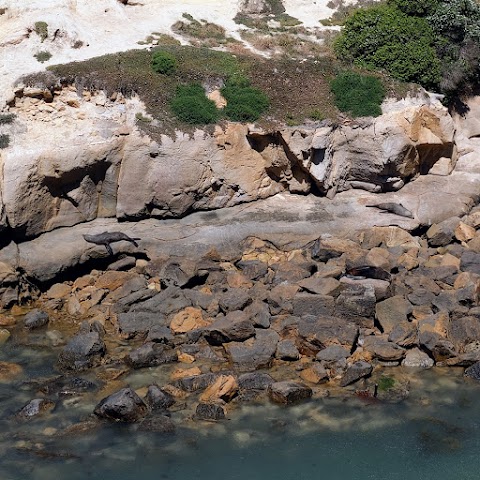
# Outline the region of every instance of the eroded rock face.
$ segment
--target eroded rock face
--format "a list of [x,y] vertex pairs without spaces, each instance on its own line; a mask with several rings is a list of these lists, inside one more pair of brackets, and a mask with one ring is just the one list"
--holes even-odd
[[138,99],[125,99],[119,94],[107,98],[103,92],[77,92],[73,86],[53,91],[41,90],[33,97],[20,88],[10,110],[16,115],[14,145],[1,152],[3,172],[0,182],[0,230],[11,228],[19,238],[33,237],[50,230],[89,221],[101,217],[136,220],[149,217],[162,218],[181,217],[195,210],[212,210],[266,198],[283,191],[305,194],[313,190],[331,196],[344,189],[359,188],[374,192],[397,190],[419,174],[426,174],[439,159],[448,159],[453,166],[456,160],[453,121],[444,108],[431,106],[412,106],[387,113],[376,119],[366,119],[338,126],[287,128],[280,131],[259,131],[243,124],[228,124],[223,128],[217,127],[212,135],[198,129],[192,136],[178,132],[175,138],[163,136],[159,143],[140,133],[135,123],[135,113],[143,108]]

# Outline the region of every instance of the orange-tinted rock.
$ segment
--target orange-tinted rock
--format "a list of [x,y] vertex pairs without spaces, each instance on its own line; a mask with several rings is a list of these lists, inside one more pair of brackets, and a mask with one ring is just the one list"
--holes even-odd
[[203,318],[203,314],[201,309],[193,307],[187,307],[183,310],[182,310],[175,315],[171,321],[170,326],[171,330],[175,333],[185,333],[195,329],[201,328],[209,325],[211,323]]

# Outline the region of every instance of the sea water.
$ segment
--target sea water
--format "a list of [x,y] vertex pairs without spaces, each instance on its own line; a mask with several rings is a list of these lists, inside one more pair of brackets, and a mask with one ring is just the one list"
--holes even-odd
[[461,369],[439,369],[406,372],[410,379],[410,396],[401,403],[368,402],[354,395],[326,397],[287,407],[265,404],[247,404],[230,409],[226,420],[218,422],[195,421],[178,412],[171,415],[178,427],[175,435],[139,432],[134,425],[110,424],[67,435],[57,435],[67,426],[88,417],[95,404],[88,396],[68,399],[60,403],[53,413],[26,421],[15,419],[15,412],[30,399],[35,398],[33,385],[55,374],[55,356],[47,349],[27,347],[20,349],[3,349],[0,353],[0,361],[18,362],[25,368],[21,377],[9,382],[0,382],[0,480],[128,480],[132,479],[153,480],[165,479],[182,480],[248,479],[253,480],[344,480],[348,479],[365,480],[433,480],[444,479],[463,480],[480,478],[479,448],[480,444],[480,384],[463,377]]

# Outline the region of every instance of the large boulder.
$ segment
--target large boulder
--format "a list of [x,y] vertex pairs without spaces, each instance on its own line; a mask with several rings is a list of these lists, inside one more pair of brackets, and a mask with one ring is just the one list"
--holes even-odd
[[145,417],[148,412],[148,407],[132,388],[124,388],[102,399],[93,410],[96,416],[110,420],[125,422],[135,422]]
[[269,386],[268,393],[271,400],[276,403],[286,404],[289,405],[306,399],[311,398],[313,392],[311,388],[299,383],[291,381],[282,381],[274,383]]

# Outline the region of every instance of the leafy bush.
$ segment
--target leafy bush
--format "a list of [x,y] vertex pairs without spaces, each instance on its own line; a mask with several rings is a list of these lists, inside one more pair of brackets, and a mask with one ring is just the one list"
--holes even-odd
[[0,134],[0,149],[3,149],[8,147],[10,143],[10,138],[8,134]]
[[52,56],[52,54],[48,51],[41,51],[37,53],[33,56],[40,62],[43,63],[49,60]]
[[156,51],[152,56],[151,65],[154,72],[166,75],[171,75],[175,72],[177,65],[177,61],[175,56],[165,51]]
[[43,21],[39,21],[35,23],[35,32],[40,38],[42,43],[48,36],[48,24]]
[[372,69],[382,68],[388,71],[393,77],[403,81],[420,83],[427,87],[434,86],[440,79],[440,62],[433,47],[435,38],[433,31],[426,19],[414,16],[408,16],[393,6],[387,5],[381,5],[369,8],[357,10],[345,23],[344,30],[335,43],[334,48],[338,57]]
[[439,0],[388,0],[387,3],[397,8],[404,13],[411,16],[426,16],[432,14],[435,10],[439,4]]
[[13,123],[13,122],[15,118],[15,114],[9,113],[5,114],[0,114],[0,125],[10,124]]
[[227,82],[224,88],[220,91],[227,101],[227,104],[224,110],[225,115],[231,120],[240,122],[257,120],[261,115],[269,106],[269,100],[265,93],[258,89],[250,86],[250,82],[246,77],[240,76],[233,76]]
[[382,84],[379,79],[372,76],[366,76],[351,72],[344,72],[336,77],[331,83],[331,89],[335,97],[335,103],[340,111],[350,113],[353,117],[368,116],[377,116],[381,114],[381,104],[385,96],[385,91]]
[[219,117],[219,112],[214,102],[208,99],[202,86],[198,84],[191,84],[177,87],[176,95],[171,103],[171,107],[176,116],[181,120],[190,124],[207,124],[216,122]]

